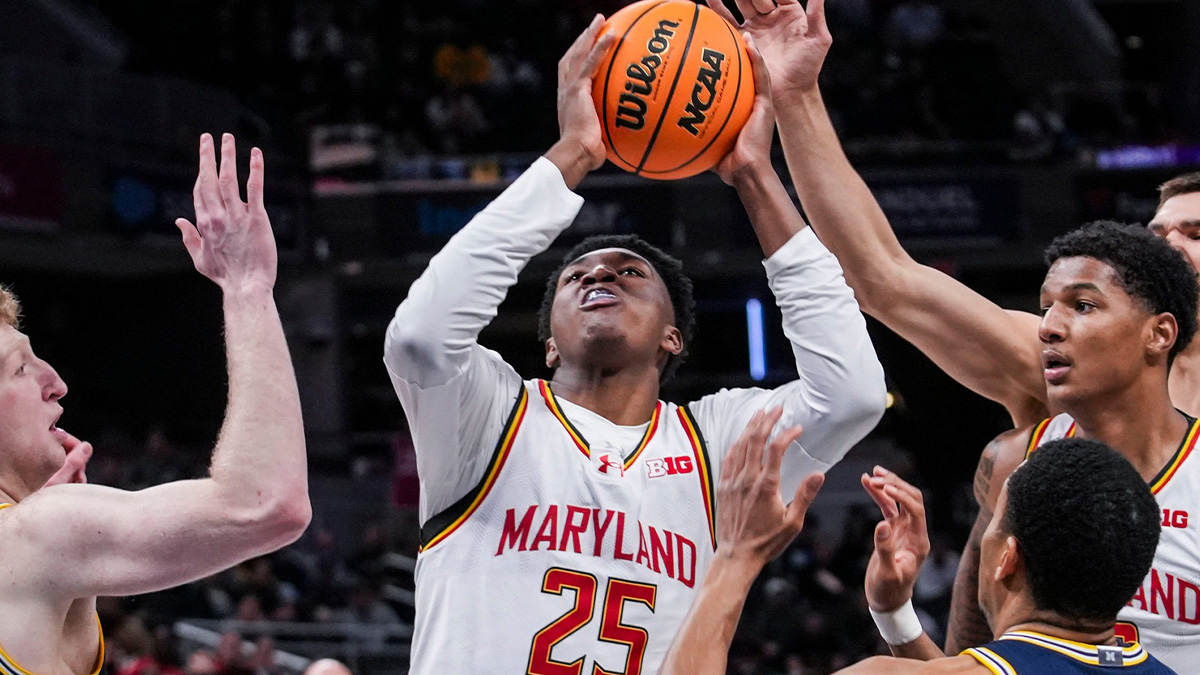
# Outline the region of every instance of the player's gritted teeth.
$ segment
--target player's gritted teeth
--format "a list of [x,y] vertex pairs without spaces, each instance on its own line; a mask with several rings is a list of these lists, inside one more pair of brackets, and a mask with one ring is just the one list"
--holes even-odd
[[614,290],[606,287],[595,287],[585,291],[580,306],[581,309],[588,310],[611,306],[619,303],[620,299]]
[[1041,356],[1043,368],[1044,378],[1049,384],[1060,384],[1064,379],[1071,366],[1071,361],[1057,351],[1052,349],[1047,349],[1042,352]]

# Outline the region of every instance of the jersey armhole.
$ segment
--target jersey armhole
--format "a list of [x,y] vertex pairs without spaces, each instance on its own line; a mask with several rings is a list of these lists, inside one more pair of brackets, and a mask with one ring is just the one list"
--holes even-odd
[[487,495],[497,478],[508,456],[528,404],[529,394],[525,384],[521,383],[517,399],[503,428],[493,454],[481,479],[469,492],[453,504],[432,517],[421,526],[420,533],[421,544],[420,552],[425,552],[444,539],[468,519]]

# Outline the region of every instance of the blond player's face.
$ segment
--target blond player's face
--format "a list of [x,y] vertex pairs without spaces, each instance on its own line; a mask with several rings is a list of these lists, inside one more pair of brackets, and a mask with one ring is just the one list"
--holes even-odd
[[1157,212],[1149,225],[1151,232],[1166,239],[1168,243],[1182,252],[1195,269],[1200,270],[1200,191],[1175,196],[1167,200]]
[[[27,337],[10,326],[4,325],[0,327],[0,480],[8,481],[0,486],[8,491],[28,494],[39,487],[62,466],[65,460],[64,435],[56,426],[62,409],[57,400],[67,393],[67,386],[52,367],[34,354]],[[16,480],[18,484],[7,483]]]

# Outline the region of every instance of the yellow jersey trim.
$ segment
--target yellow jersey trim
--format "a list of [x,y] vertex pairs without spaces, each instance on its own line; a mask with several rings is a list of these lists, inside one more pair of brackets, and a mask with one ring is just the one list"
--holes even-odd
[[1157,495],[1167,484],[1176,473],[1181,465],[1190,455],[1196,444],[1198,435],[1200,431],[1200,420],[1193,420],[1188,432],[1172,460],[1168,463],[1160,473],[1150,484],[1152,493]]
[[508,457],[528,406],[528,390],[522,385],[519,399],[504,433],[495,457],[475,497],[461,514],[420,547],[419,552],[424,553],[442,541],[462,525],[478,508],[493,487]]
[[707,451],[702,437],[689,410],[682,406],[677,409],[678,416],[691,446],[700,479],[704,505],[708,522],[711,542],[715,551],[717,543],[716,537],[714,479]]
[[[1034,631],[1015,631],[1002,635],[999,639],[1003,641],[1021,641],[1053,651],[1085,664],[1096,666],[1100,666],[1099,653],[1099,646],[1055,637]],[[1149,654],[1137,643],[1127,645],[1121,645],[1124,666],[1135,666],[1147,660]]]
[[983,647],[965,649],[962,654],[973,658],[995,675],[1018,675],[1016,671],[1009,662],[991,650]]
[[[590,458],[590,444],[574,426],[566,416],[552,391],[549,382],[542,380],[538,380],[539,390],[548,408],[568,433],[579,451],[586,457]],[[628,470],[639,457],[658,429],[663,405],[662,401],[658,401],[647,429],[637,446],[624,463],[624,469]]]

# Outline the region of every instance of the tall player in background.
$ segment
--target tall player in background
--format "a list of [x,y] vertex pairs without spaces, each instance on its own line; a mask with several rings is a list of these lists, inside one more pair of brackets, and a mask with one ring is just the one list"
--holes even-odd
[[611,38],[595,39],[602,24],[599,16],[563,57],[559,69],[559,142],[448,243],[412,287],[388,329],[384,359],[414,435],[421,486],[422,549],[417,568],[417,614],[412,655],[412,673],[650,673],[656,671],[714,552],[712,477],[728,448],[758,410],[780,406],[784,425],[806,427],[806,443],[792,443],[784,461],[783,489],[790,494],[806,474],[828,468],[873,427],[884,411],[883,375],[856,304],[835,260],[804,224],[768,160],[773,123],[765,71],[756,56],[755,75],[759,90],[752,119],[718,173],[738,190],[767,259],[765,264],[801,378],[774,390],[725,390],[682,407],[659,400],[660,387],[688,346],[692,330],[691,286],[677,261],[635,237],[589,239],[570,253],[547,287],[545,355],[553,380],[523,380],[499,355],[476,342],[522,268],[572,222],[583,200],[570,191],[606,158],[590,83]]
[[[923,632],[914,614],[909,625],[880,626],[885,639],[898,632],[924,645],[923,660],[876,656],[839,671],[837,675],[1099,675],[1116,672],[1131,675],[1171,675],[1175,674],[1139,644],[1120,642],[1113,629],[1114,618],[1150,566],[1160,534],[1155,500],[1135,470],[1116,451],[1092,440],[1072,439],[1052,443],[1004,482],[997,513],[987,529],[985,563],[980,572],[981,599],[998,629],[988,644],[946,659]],[[753,424],[730,452],[719,483],[718,554],[659,675],[720,675],[727,672],[727,654],[749,589],[764,566],[790,543],[802,528],[805,512],[821,482],[816,476],[788,507],[778,495],[779,438],[767,445],[767,425]],[[889,472],[876,469],[876,475],[863,477],[864,486],[883,511],[865,580],[866,596],[895,595],[908,599],[929,549],[921,492]]]
[[[247,205],[239,197],[233,137],[225,135],[219,176],[211,137],[205,134],[200,142],[200,170],[194,193],[197,222],[177,221],[195,268],[222,288],[230,388],[226,417],[213,454],[210,478],[171,482],[133,493],[83,482],[83,469],[92,447],[57,427],[67,387],[51,366],[34,355],[28,338],[18,331],[19,304],[10,292],[0,288],[0,541],[0,568],[5,580],[0,588],[0,673],[55,675],[97,673],[103,665],[103,640],[95,609],[96,597],[147,593],[200,579],[247,559],[273,551],[297,539],[310,521],[305,444],[295,376],[273,297],[277,261],[274,238],[263,204],[263,160],[256,148],[252,153]],[[64,455],[73,459],[64,475]]]
[[[817,87],[817,77],[831,43],[821,0],[810,0],[807,11],[794,0],[782,0],[777,7],[769,2],[737,0],[746,20],[743,28],[757,40],[770,74],[785,154],[800,198],[813,225],[846,267],[847,278],[866,310],[917,346],[949,374],[973,390],[1006,405],[1018,426],[1029,427],[1062,408],[1062,396],[1047,388],[1041,352],[1057,337],[1037,315],[1006,311],[941,272],[917,264],[901,248],[877,203],[842,151]],[[1200,412],[1200,382],[1195,372],[1200,364],[1200,347],[1183,342],[1164,366],[1162,384],[1170,399],[1147,410],[1142,417],[1136,409],[1112,416],[1117,420],[1140,416],[1128,427],[1120,430],[1079,420],[1086,436],[1102,439],[1132,459],[1149,481],[1164,467],[1153,459],[1168,460],[1179,444],[1178,435],[1161,425],[1153,436],[1134,432],[1174,414],[1170,402],[1190,413]],[[975,478],[982,511],[971,534],[960,569],[947,646],[951,652],[991,638],[975,597],[973,571],[980,555],[979,542],[994,504],[997,475],[1006,455],[1020,461],[1021,447],[1001,452],[994,443],[982,456]],[[1159,583],[1182,584],[1176,598],[1186,595],[1185,607],[1168,611],[1150,595],[1146,607],[1161,613],[1147,618],[1161,633],[1141,635],[1148,644],[1190,645],[1200,651],[1200,629],[1191,585],[1200,584],[1200,556],[1167,553],[1167,549],[1200,550],[1183,529],[1169,528],[1160,557],[1175,571]],[[1200,259],[1200,243],[1190,238],[1200,233],[1200,179],[1186,175],[1163,186],[1161,204],[1149,229],[1185,253],[1195,268]],[[1187,503],[1200,489],[1200,483],[1175,478],[1169,491],[1157,494],[1164,509]],[[1028,429],[998,439],[997,444],[1018,446],[1029,439]],[[1156,650],[1171,665],[1199,656],[1174,655],[1161,647]],[[1095,358],[1126,363],[1128,351]],[[709,2],[731,22],[734,17],[716,0]],[[1184,334],[1183,317],[1177,314],[1181,340]],[[1185,464],[1185,474],[1196,468]]]

